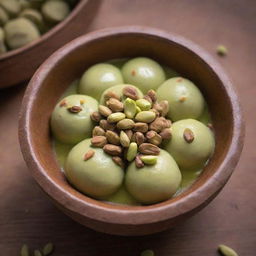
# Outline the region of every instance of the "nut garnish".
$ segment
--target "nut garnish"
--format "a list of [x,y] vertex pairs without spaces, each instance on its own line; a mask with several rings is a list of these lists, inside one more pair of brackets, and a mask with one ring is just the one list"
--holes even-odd
[[67,108],[69,112],[74,113],[78,113],[82,111],[82,108],[79,106],[72,106],[68,108]]
[[96,111],[97,112],[93,112],[90,116],[93,121],[98,122],[100,121],[101,117],[100,113]]
[[136,122],[133,128],[133,129],[135,132],[139,132],[146,133],[148,130],[148,124],[146,123],[140,122]]
[[136,132],[133,134],[132,141],[137,143],[137,145],[140,145],[145,142],[145,137],[143,133],[139,132]]
[[105,145],[107,144],[107,138],[104,136],[94,136],[91,140],[91,144],[95,147],[99,147],[101,148]]
[[139,147],[139,149],[140,153],[148,155],[158,155],[160,152],[160,148],[157,146],[153,144],[149,143],[142,143]]
[[104,152],[110,155],[115,156],[120,156],[122,152],[122,150],[121,146],[114,145],[110,144],[106,144],[103,148]]
[[61,107],[63,107],[67,105],[67,104],[66,100],[62,100],[59,105]]
[[119,135],[115,132],[108,130],[105,135],[107,139],[108,143],[116,145],[119,145],[120,144],[120,140]]
[[147,131],[146,137],[149,143],[159,146],[157,145],[160,145],[162,141],[162,137],[156,132],[152,130],[148,132]]
[[103,130],[100,126],[95,126],[92,133],[93,138],[95,136],[104,136],[105,134],[104,128]]
[[188,128],[187,127],[184,131],[183,136],[186,142],[188,143],[192,143],[194,139],[194,134],[192,130]]
[[20,255],[23,256],[29,256],[29,248],[27,244],[24,244],[21,248]]
[[170,128],[166,128],[164,129],[159,133],[162,138],[162,139],[167,140],[171,139],[172,135],[171,133],[171,129]]
[[[130,143],[130,139],[126,132],[122,131],[120,133],[120,142],[122,146],[126,148],[129,147]],[[127,131],[129,131],[128,129]]]
[[114,124],[110,124],[107,120],[103,119],[101,120],[100,120],[99,124],[101,128],[105,130],[105,131],[109,130],[113,130],[111,131],[115,130],[115,125]]
[[43,248],[43,255],[45,256],[50,255],[53,251],[54,247],[53,243],[47,243]]
[[171,124],[168,120],[163,117],[158,117],[149,125],[149,129],[151,130],[155,130],[153,131],[159,132],[166,128],[168,128],[172,125]]
[[110,123],[116,123],[124,119],[126,118],[124,117],[126,117],[124,113],[120,112],[115,112],[117,113],[113,113],[108,116],[107,121]]
[[98,109],[100,114],[103,116],[107,117],[111,114],[112,114],[111,108],[110,110],[108,107],[107,107],[103,105],[99,105]]
[[139,98],[137,89],[131,86],[126,86],[125,88],[124,86],[123,93],[126,97],[133,99],[131,100],[137,100]]
[[222,244],[218,246],[218,250],[220,251],[223,256],[238,256],[238,254],[231,248],[225,245]]
[[85,154],[83,159],[86,161],[94,156],[95,152],[94,150],[88,150],[86,154]]
[[135,120],[141,122],[147,123],[151,123],[156,117],[156,114],[154,112],[150,111],[143,111],[139,112],[135,117]]
[[146,111],[151,109],[151,102],[150,102],[145,99],[138,99],[137,101],[136,99],[136,104],[142,111]]
[[138,145],[134,142],[130,143],[130,144],[128,148],[127,155],[126,157],[129,162],[133,161],[135,158],[137,154],[138,150]]
[[157,156],[149,155],[141,155],[140,158],[144,164],[149,165],[153,165],[157,163]]
[[152,102],[155,102],[157,100],[156,93],[155,91],[151,89],[151,91],[150,89],[147,93],[147,95],[151,98]]
[[123,111],[124,107],[123,103],[120,101],[114,98],[110,98],[106,103],[109,108],[114,112],[119,112]]
[[117,128],[121,130],[130,129],[132,129],[133,128],[135,123],[134,122],[132,119],[126,119],[128,118],[124,119],[118,122],[117,124]]
[[144,167],[144,164],[141,159],[139,155],[137,155],[135,159],[135,164],[137,168],[141,168]]
[[127,98],[124,102],[124,112],[126,116],[126,117],[131,119],[135,117],[133,116],[135,116],[137,112],[136,103],[135,101],[129,98]]
[[113,159],[112,160],[118,165],[123,168],[124,168],[124,162],[121,157],[115,156],[111,158]]
[[120,100],[120,97],[115,93],[111,91],[107,92],[104,96],[105,101],[106,101],[110,99],[110,98],[114,98],[118,100]]

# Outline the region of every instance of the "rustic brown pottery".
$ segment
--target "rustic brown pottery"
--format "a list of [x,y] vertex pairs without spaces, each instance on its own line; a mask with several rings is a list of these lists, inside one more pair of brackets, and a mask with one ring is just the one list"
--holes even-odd
[[67,18],[37,40],[26,46],[6,53],[0,56],[0,88],[8,87],[22,82],[29,79],[34,73],[39,66],[47,57],[61,46],[73,39],[85,33],[86,27],[92,17],[96,13],[94,13],[101,0],[80,0],[79,2]]
[[[23,102],[20,118],[19,138],[22,152],[32,175],[41,187],[62,211],[75,220],[86,226],[101,232],[123,235],[144,235],[159,232],[183,221],[204,207],[218,194],[230,177],[238,161],[243,145],[244,129],[242,116],[237,96],[229,79],[219,65],[204,51],[196,45],[180,37],[155,29],[143,27],[123,27],[97,31],[81,37],[71,42],[56,52],[44,62],[34,75],[28,86]],[[63,92],[73,80],[77,79],[90,65],[116,58],[136,56],[147,56],[173,68],[185,77],[189,78],[197,84],[204,95],[212,115],[216,138],[216,148],[213,156],[204,171],[193,185],[183,193],[176,197],[158,204],[147,206],[132,206],[114,205],[95,200],[82,194],[69,185],[60,169],[53,152],[49,128],[49,119],[54,106]]]

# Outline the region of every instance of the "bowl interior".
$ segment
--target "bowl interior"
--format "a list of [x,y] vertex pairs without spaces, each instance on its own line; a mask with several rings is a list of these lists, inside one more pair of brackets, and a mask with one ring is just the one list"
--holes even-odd
[[[47,186],[47,180],[51,180],[60,190],[64,191],[77,200],[102,207],[109,208],[132,210],[138,210],[142,208],[156,208],[164,205],[171,204],[187,196],[191,193],[199,188],[211,179],[222,163],[227,153],[230,146],[233,134],[233,117],[234,115],[231,100],[220,78],[208,64],[192,50],[179,43],[177,39],[173,40],[157,36],[140,33],[126,32],[128,33],[116,33],[103,35],[99,38],[96,36],[80,38],[70,43],[68,47],[63,48],[52,56],[37,72],[31,82],[31,86],[35,86],[33,93],[28,97],[34,97],[30,110],[29,134],[32,148],[34,152],[34,156],[44,171],[45,180],[39,182],[41,186]],[[55,158],[50,137],[49,122],[51,113],[56,103],[62,94],[72,81],[80,77],[87,68],[96,63],[107,61],[111,59],[129,57],[134,57],[137,56],[146,56],[154,59],[160,63],[171,67],[185,77],[192,80],[201,90],[209,106],[213,121],[215,131],[216,145],[214,154],[204,171],[193,185],[183,193],[176,197],[161,203],[149,206],[132,206],[112,205],[92,199],[80,193],[70,186],[66,180]],[[41,174],[34,172],[33,176],[40,176]]]

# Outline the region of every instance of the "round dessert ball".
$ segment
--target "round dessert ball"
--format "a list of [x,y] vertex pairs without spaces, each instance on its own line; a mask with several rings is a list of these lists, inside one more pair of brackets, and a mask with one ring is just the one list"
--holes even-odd
[[125,179],[125,185],[129,193],[137,200],[142,203],[147,204],[151,204],[166,200],[170,198],[175,194],[179,187],[181,182],[181,173],[176,163],[170,154],[164,150],[162,150],[158,156],[157,163],[154,165],[146,165],[141,168],[137,168],[134,161],[128,166]]
[[26,45],[39,38],[40,36],[39,30],[37,28],[31,21],[25,18],[18,18],[10,21],[5,24],[4,28],[6,39],[6,41],[10,49],[15,49]]
[[101,95],[103,91],[112,86],[123,83],[123,80],[122,75],[119,69],[113,65],[105,63],[101,63],[92,66],[84,73],[80,81],[79,87],[78,89],[79,93],[84,94],[90,95],[90,96],[95,98],[95,99],[99,100]]
[[198,168],[202,168],[206,162],[213,152],[215,146],[214,137],[210,129],[202,123],[196,120],[192,119],[185,119],[173,123],[172,127],[171,125],[172,136],[171,140],[166,144],[166,149],[173,157],[179,166],[180,168],[191,169]]
[[86,138],[91,137],[91,133],[94,125],[90,117],[91,113],[98,110],[98,105],[97,101],[93,98],[89,96],[83,95],[71,95],[61,100],[57,105],[56,105],[51,117],[51,129],[55,138],[61,142],[69,144],[73,144],[77,143]]
[[124,78],[124,82],[132,84],[136,86],[141,89],[143,93],[145,93],[149,90],[152,89],[156,90],[165,80],[165,73],[162,67],[155,61],[149,58],[141,57],[137,57],[139,58],[134,58],[125,63],[122,69],[122,73]]
[[[113,162],[112,158],[108,155],[100,148],[95,148],[91,147],[90,139],[87,139],[74,146],[68,155],[65,166],[65,174],[68,180],[75,188],[84,193],[88,195],[93,197],[98,198],[104,197],[112,194],[117,191],[120,187],[122,183],[124,175],[124,172],[122,168]],[[89,150],[93,150],[94,154],[92,157],[87,160],[83,160],[85,155]]]
[[21,6],[19,1],[15,0],[0,0],[0,6],[12,17],[14,17],[18,15],[21,9]]
[[104,91],[101,96],[100,100],[100,104],[105,104],[105,100],[108,93],[111,92],[115,93],[120,99],[121,99],[125,98],[123,96],[123,89],[127,86],[135,88],[137,90],[139,98],[142,98],[143,96],[143,92],[142,94],[141,90],[134,86],[129,84],[118,84],[120,85],[116,85],[109,88]]
[[198,88],[190,80],[180,77],[177,77],[166,80],[157,90],[157,94],[158,100],[168,100],[170,107],[167,117],[173,121],[177,121],[183,119],[191,118],[196,119],[202,114],[204,107],[204,99],[202,94]]

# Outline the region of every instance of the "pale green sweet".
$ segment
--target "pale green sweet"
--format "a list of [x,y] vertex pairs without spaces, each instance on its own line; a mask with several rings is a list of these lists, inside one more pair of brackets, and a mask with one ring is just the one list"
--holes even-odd
[[113,65],[105,63],[101,63],[92,66],[88,69],[85,72],[82,77],[80,81],[79,87],[78,89],[80,94],[86,94],[91,96],[99,100],[101,95],[106,89],[115,85],[122,84],[123,82],[122,74],[121,74],[120,70]]
[[5,38],[4,32],[2,28],[0,26],[0,55],[6,52],[7,50],[4,42]]
[[117,204],[130,205],[139,205],[139,204],[136,200],[136,199],[132,197],[132,195],[128,193],[128,192],[124,186],[121,186],[121,187],[117,192],[110,196],[105,199],[105,201],[106,201]]
[[34,9],[29,8],[24,10],[20,13],[20,15],[18,16],[23,17],[29,20],[35,24],[41,32],[43,30],[44,24],[43,18],[41,13],[38,11]]
[[32,22],[24,18],[18,18],[10,21],[5,24],[4,29],[6,37],[6,42],[10,49],[15,49],[26,45],[39,38],[40,36],[39,30],[36,27]]
[[143,92],[142,94],[141,90],[134,86],[129,84],[118,84],[120,85],[116,85],[109,88],[105,90],[102,94],[100,98],[100,104],[105,104],[105,100],[106,96],[109,92],[113,92],[114,93],[122,100],[124,100],[123,89],[127,86],[132,87],[136,89],[138,93],[138,97],[141,98],[143,97]]
[[[113,162],[111,156],[107,155],[101,148],[92,148],[90,139],[86,139],[81,142],[72,148],[67,158],[65,166],[65,174],[68,180],[75,188],[84,193],[90,196],[97,198],[105,197],[114,193],[121,187],[124,175],[124,172],[122,168]],[[84,161],[84,155],[90,150],[94,150],[94,155],[89,159]]]
[[204,107],[204,99],[202,94],[198,88],[190,80],[180,77],[177,77],[166,80],[157,90],[157,96],[158,100],[167,100],[169,103],[170,109],[167,115],[169,119],[173,121],[177,121],[183,119],[191,118],[195,119],[199,118],[203,111]]
[[[202,123],[196,120],[192,119],[184,119],[186,120],[181,120],[173,123],[172,127],[171,125],[172,136],[171,140],[166,144],[166,150],[170,153],[181,168],[197,168],[199,169],[203,167],[206,162],[212,154],[214,150],[215,144],[214,137],[210,129]],[[193,141],[189,143],[185,140],[184,135],[184,131],[187,129],[191,130],[194,138]]]
[[166,200],[170,198],[175,194],[179,187],[181,182],[181,174],[179,168],[174,160],[170,154],[166,150],[162,150],[158,156],[157,163],[154,165],[146,165],[141,168],[137,168],[134,161],[128,166],[125,179],[125,185],[129,193],[137,200],[142,203],[147,204],[151,204]]
[[21,10],[21,6],[18,0],[0,0],[0,6],[12,17],[14,17],[18,15]]
[[[55,138],[60,141],[64,143],[70,144],[74,144],[79,142],[84,139],[90,137],[94,124],[91,119],[90,116],[91,113],[98,110],[98,104],[96,100],[89,96],[83,95],[71,95],[61,100],[55,107],[51,117],[51,129]],[[73,106],[79,106],[81,109],[81,111],[77,113],[73,113],[69,111],[69,108]]]
[[9,20],[9,16],[5,10],[1,7],[0,8],[0,26],[2,26]]
[[122,71],[125,83],[128,83],[137,86],[145,94],[148,90],[152,89],[156,90],[165,80],[165,74],[163,68],[155,61],[149,58],[142,57],[138,57],[130,60],[123,66]]
[[70,11],[69,5],[65,2],[60,0],[49,0],[44,3],[41,8],[41,11],[45,19],[49,22],[54,23],[58,23],[62,21],[69,15]]

